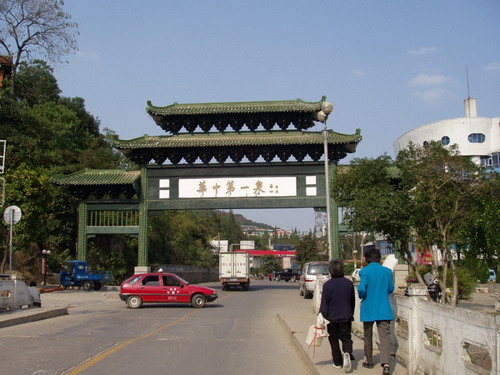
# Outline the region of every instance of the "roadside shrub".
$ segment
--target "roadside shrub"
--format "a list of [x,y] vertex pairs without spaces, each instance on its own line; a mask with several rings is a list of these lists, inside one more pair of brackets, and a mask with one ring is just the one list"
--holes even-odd
[[355,269],[354,264],[353,262],[344,262],[344,273],[346,276],[350,276],[354,270]]

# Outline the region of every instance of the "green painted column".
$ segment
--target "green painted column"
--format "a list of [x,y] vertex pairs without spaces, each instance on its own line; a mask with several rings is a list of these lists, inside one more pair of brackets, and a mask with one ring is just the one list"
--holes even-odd
[[[341,258],[340,247],[339,235],[338,212],[338,207],[337,202],[333,199],[330,193],[330,215],[329,222],[330,220],[331,239],[331,250],[330,258]],[[336,173],[336,163],[330,163],[329,166],[330,188],[332,186],[331,182],[335,179]]]
[[78,260],[86,261],[87,251],[87,220],[88,218],[87,203],[81,201],[78,208],[78,227],[77,250],[77,256]]
[[139,217],[139,229],[138,252],[138,267],[144,267],[148,265],[148,200],[147,196],[148,192],[147,173],[147,168],[142,166],[140,174],[140,182],[141,186],[140,190]]

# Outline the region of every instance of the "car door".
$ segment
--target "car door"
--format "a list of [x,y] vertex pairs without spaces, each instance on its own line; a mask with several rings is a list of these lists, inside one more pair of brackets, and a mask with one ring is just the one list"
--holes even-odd
[[141,280],[141,284],[139,287],[140,295],[144,302],[166,302],[166,297],[165,293],[161,284],[159,275],[148,275]]
[[189,302],[189,298],[186,300],[185,292],[186,293],[184,284],[174,275],[162,275],[163,289],[164,294],[165,292],[165,297],[167,302]]

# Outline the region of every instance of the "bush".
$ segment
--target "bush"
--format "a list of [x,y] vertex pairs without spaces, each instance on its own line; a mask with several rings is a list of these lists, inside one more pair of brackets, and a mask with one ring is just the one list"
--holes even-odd
[[488,281],[489,277],[489,269],[487,265],[479,261],[465,261],[463,265],[470,273],[478,283],[485,283]]
[[[475,277],[468,269],[457,264],[458,291],[458,300],[467,298],[471,296],[475,288],[477,281]],[[450,267],[447,274],[447,281],[446,286],[451,289],[453,287],[452,274]]]
[[350,276],[354,270],[354,263],[352,262],[344,262],[344,273],[346,276]]

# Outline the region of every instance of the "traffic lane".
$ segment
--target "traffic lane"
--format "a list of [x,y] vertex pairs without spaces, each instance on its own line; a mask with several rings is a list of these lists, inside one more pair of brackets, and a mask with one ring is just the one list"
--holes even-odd
[[[82,374],[87,375],[107,373],[134,374],[155,374],[165,372],[183,374],[229,374],[240,372],[247,374],[261,374],[266,371],[276,374],[309,374],[308,368],[299,358],[290,338],[280,325],[276,316],[276,308],[284,301],[291,302],[290,298],[297,297],[291,288],[254,288],[252,292],[240,291],[219,292],[223,308],[219,308],[216,304],[209,304],[203,309],[195,310],[172,324],[167,324],[156,331],[129,341],[119,348],[113,348],[66,373],[71,375]],[[152,309],[145,304],[144,310]]]
[[0,350],[2,350],[2,373],[19,375],[39,373],[44,374],[59,374],[121,343],[134,338],[139,337],[181,317],[187,313],[195,310],[186,305],[166,306],[152,306],[151,308],[135,310],[128,309],[123,302],[117,300],[106,304],[84,305],[69,310],[71,315],[0,329]]

